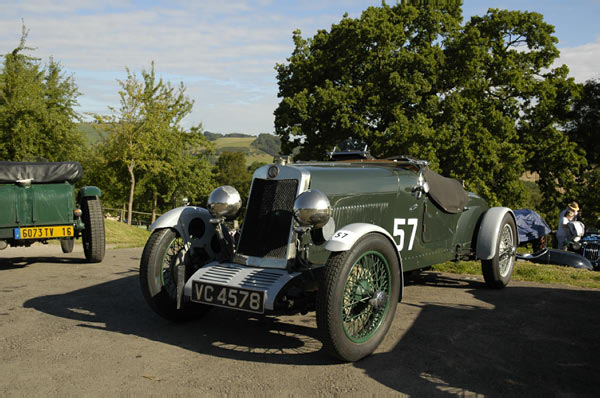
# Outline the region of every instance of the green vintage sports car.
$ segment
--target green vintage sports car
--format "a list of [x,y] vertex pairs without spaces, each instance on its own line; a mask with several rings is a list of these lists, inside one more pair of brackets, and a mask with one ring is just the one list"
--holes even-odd
[[100,262],[105,256],[105,242],[104,219],[100,200],[101,190],[94,186],[81,187],[76,196],[74,185],[83,176],[82,167],[78,162],[0,162],[0,202],[3,206],[0,210],[0,249],[4,249],[8,246],[29,246],[35,242],[46,242],[50,240],[60,240],[62,251],[66,253],[71,252],[74,246],[74,239],[81,237],[85,256],[88,262]]
[[230,186],[218,187],[209,197],[207,209],[189,206],[176,208],[161,216],[151,227],[153,232],[144,249],[140,266],[141,289],[147,302],[155,312],[168,319],[183,320],[198,316],[214,306],[256,313],[303,313],[314,310],[324,347],[334,356],[344,361],[356,361],[370,354],[380,344],[391,324],[403,291],[403,274],[449,260],[480,259],[486,284],[493,289],[508,285],[513,269],[518,239],[513,212],[505,207],[488,208],[484,200],[472,193],[466,192],[458,181],[440,176],[428,167],[427,162],[405,158],[378,160],[365,158],[353,160],[286,164],[281,162],[259,168],[254,174],[243,224],[238,232],[229,229],[226,222],[240,210],[240,194]]

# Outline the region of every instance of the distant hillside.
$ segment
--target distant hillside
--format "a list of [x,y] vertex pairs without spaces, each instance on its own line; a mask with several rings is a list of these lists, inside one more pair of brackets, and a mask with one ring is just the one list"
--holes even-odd
[[219,138],[213,141],[216,152],[216,157],[223,152],[241,152],[246,155],[247,165],[249,165],[255,162],[268,163],[272,163],[273,159],[273,156],[259,149],[253,147],[252,144],[256,140],[256,136],[249,136],[247,137],[225,137]]
[[93,123],[86,122],[82,122],[77,124],[77,128],[81,131],[85,139],[87,144],[93,145],[101,139],[104,133],[98,130],[94,127]]
[[204,131],[203,134],[209,141],[216,141],[217,139],[224,138],[256,138],[256,136],[240,133],[233,133],[227,134],[215,133],[208,131]]
[[[269,163],[273,162],[273,157],[280,153],[280,141],[279,137],[271,134],[259,134],[258,136],[239,133],[223,134],[208,132],[203,132],[204,136],[215,145],[216,155],[211,161],[215,162],[219,154],[223,152],[243,152],[246,156],[248,166],[254,162]],[[77,127],[82,133],[86,141],[89,145],[93,145],[100,141],[105,133],[96,129],[93,123],[88,122],[78,123]]]

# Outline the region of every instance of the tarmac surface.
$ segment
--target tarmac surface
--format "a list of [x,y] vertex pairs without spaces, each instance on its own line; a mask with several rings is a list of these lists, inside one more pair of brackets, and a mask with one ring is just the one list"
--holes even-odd
[[374,354],[356,363],[339,363],[322,350],[314,314],[291,316],[258,316],[216,308],[197,321],[175,324],[156,316],[144,301],[139,287],[138,268],[142,249],[108,249],[103,263],[86,264],[79,242],[71,254],[62,254],[59,244],[0,250],[0,396],[120,396],[124,395],[249,396],[382,395],[424,397],[572,397],[600,397],[600,291],[513,281],[501,291],[486,288],[481,277],[426,272],[407,282],[391,330]]

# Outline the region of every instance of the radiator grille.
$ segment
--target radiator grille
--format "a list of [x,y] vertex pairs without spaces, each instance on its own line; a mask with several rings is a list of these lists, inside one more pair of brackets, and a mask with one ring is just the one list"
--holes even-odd
[[584,244],[584,249],[583,253],[584,257],[585,257],[593,263],[597,263],[599,259],[600,244],[596,243],[589,243],[585,245]]
[[292,222],[293,214],[293,204],[296,196],[298,181],[293,179],[289,180],[272,180],[254,179],[240,239],[238,252],[243,255],[261,257],[269,257],[281,259],[285,259]]

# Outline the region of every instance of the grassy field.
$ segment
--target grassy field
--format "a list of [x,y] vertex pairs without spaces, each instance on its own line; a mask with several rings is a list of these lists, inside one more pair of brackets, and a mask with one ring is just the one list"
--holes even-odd
[[[550,265],[536,264],[526,261],[517,261],[513,272],[512,279],[517,280],[543,283],[562,284],[586,288],[595,288],[600,289],[600,272],[583,270],[573,268]],[[478,261],[463,261],[459,262],[449,262],[434,266],[433,269],[437,271],[461,274],[482,275],[481,268],[481,263]]]
[[246,156],[246,161],[248,166],[255,162],[268,163],[273,163],[273,156],[252,147],[251,144],[255,141],[256,137],[224,137],[213,141],[217,154],[225,151],[234,152],[243,152]]
[[106,244],[114,248],[143,247],[150,236],[151,232],[143,228],[132,226],[113,220],[105,219],[105,224]]

